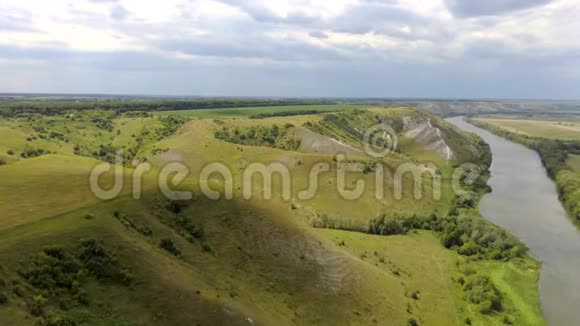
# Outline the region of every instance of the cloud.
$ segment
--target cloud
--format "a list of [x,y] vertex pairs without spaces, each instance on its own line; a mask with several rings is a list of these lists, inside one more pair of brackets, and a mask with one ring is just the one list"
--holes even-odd
[[176,39],[166,40],[160,43],[161,48],[170,51],[176,51],[190,55],[227,58],[234,58],[257,59],[280,61],[327,61],[344,60],[343,56],[335,50],[308,43],[298,40],[270,38],[261,36],[249,36],[242,39],[206,39],[208,38],[191,40],[183,39]]
[[458,17],[496,16],[506,14],[511,12],[530,8],[547,4],[551,2],[551,0],[444,0],[453,14]]
[[393,37],[414,40],[423,39],[440,40],[448,37],[448,30],[437,26],[437,19],[420,15],[402,6],[395,0],[363,0],[350,6],[342,12],[330,17],[325,18],[319,15],[306,13],[298,10],[301,8],[290,8],[285,15],[278,15],[258,1],[225,0],[217,0],[237,8],[246,14],[259,24],[267,24],[267,28],[282,27],[301,29],[312,29],[310,36],[322,39],[323,31],[342,33],[363,34],[371,33],[387,35]]
[[126,9],[122,6],[118,4],[114,4],[111,9],[110,15],[111,17],[112,18],[116,20],[123,20],[128,17],[129,13],[127,9]]
[[[580,76],[580,22],[577,0],[553,0],[546,7],[547,0],[488,0],[482,1],[434,0],[152,0],[144,2],[136,0],[90,0],[42,2],[4,0],[0,6],[0,75],[9,77],[0,82],[0,91],[20,85],[47,90],[103,92],[161,93],[243,95],[374,96],[417,96],[496,97],[556,96],[570,97],[579,91],[568,85],[578,85]],[[67,72],[59,75],[57,68],[61,68]]]
[[4,15],[0,14],[0,31],[4,30],[7,31],[33,31],[34,29],[30,20],[19,17],[8,15]]
[[311,31],[310,33],[309,31],[309,36],[314,37],[312,38],[323,39],[327,39],[328,37],[329,36],[325,33],[321,31]]
[[266,7],[263,2],[252,0],[217,0],[217,1],[237,8],[247,14],[255,20],[264,22],[269,21],[279,21],[280,19],[274,12]]

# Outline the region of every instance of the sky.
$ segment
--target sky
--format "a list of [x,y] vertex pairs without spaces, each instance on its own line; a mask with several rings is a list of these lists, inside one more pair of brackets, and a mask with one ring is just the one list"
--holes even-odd
[[0,92],[84,93],[213,96],[482,98],[539,99],[580,99],[580,0],[229,0],[0,0]]

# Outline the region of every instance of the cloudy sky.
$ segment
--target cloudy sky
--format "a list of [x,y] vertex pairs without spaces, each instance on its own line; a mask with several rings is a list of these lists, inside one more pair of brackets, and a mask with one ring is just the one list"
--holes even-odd
[[506,98],[580,98],[580,0],[177,0],[0,0],[0,92],[41,92],[194,95],[273,96]]

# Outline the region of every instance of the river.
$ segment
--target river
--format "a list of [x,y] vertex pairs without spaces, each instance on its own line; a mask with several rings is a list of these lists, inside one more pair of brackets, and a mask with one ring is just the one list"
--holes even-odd
[[543,312],[548,324],[557,326],[580,325],[580,232],[572,222],[558,199],[555,183],[548,177],[537,153],[519,144],[512,142],[465,122],[462,117],[456,117],[446,120],[466,131],[476,133],[490,145],[493,156],[489,183],[494,192],[484,196],[479,206],[482,215],[495,224],[513,233],[528,245],[534,257],[543,262],[539,287]]

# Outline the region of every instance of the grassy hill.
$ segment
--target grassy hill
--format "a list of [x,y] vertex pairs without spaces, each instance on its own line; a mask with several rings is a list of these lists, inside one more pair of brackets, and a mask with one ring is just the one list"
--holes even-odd
[[[439,119],[408,108],[371,108],[364,110],[336,108],[327,112],[298,115],[263,109],[257,117],[222,114],[217,110],[210,115],[177,117],[153,112],[130,114],[91,110],[52,116],[33,114],[0,120],[0,148],[6,164],[0,167],[0,324],[5,325],[231,325],[464,325],[543,324],[536,291],[538,264],[530,258],[516,239],[479,218],[475,207],[484,188],[479,184],[469,187],[471,198],[459,198],[451,190],[451,176],[456,165],[472,160],[486,168],[488,158],[484,147],[475,136],[463,134]],[[102,161],[113,161],[115,149],[124,148],[130,159],[123,160],[123,190],[115,199],[103,201],[91,194],[89,172]],[[252,199],[243,200],[243,170],[254,163],[282,163],[291,171],[291,200],[284,200],[281,191],[282,180],[276,176],[269,190],[256,177]],[[398,150],[382,158],[369,157],[360,146],[360,132],[377,121],[394,124],[403,142]],[[234,182],[233,199],[210,200],[201,193],[198,175],[209,162],[219,162],[231,169]],[[348,187],[363,179],[367,185],[361,198],[346,201],[336,190],[336,148],[327,144],[337,142],[353,151],[344,153],[346,162],[363,168],[347,176]],[[421,173],[423,197],[415,200],[411,176],[403,178],[401,199],[397,199],[394,183],[383,180],[384,197],[376,199],[378,163],[393,170],[406,163]],[[188,166],[190,174],[172,189],[193,192],[193,199],[175,202],[164,197],[156,184],[164,165],[178,162]],[[456,155],[451,161],[415,138],[404,136],[407,121],[428,122]],[[316,197],[302,200],[297,193],[307,188],[311,167],[320,162],[330,163],[331,171],[320,174]],[[136,162],[149,162],[153,169],[145,175],[142,198],[133,200],[132,173]],[[435,186],[433,174],[423,172],[431,163],[443,179],[441,199],[430,196]],[[216,190],[227,186],[217,175],[209,181]],[[102,180],[102,186],[111,186],[115,173],[110,171]],[[43,152],[24,156],[30,146]],[[263,198],[266,191],[273,190],[273,200]]]

